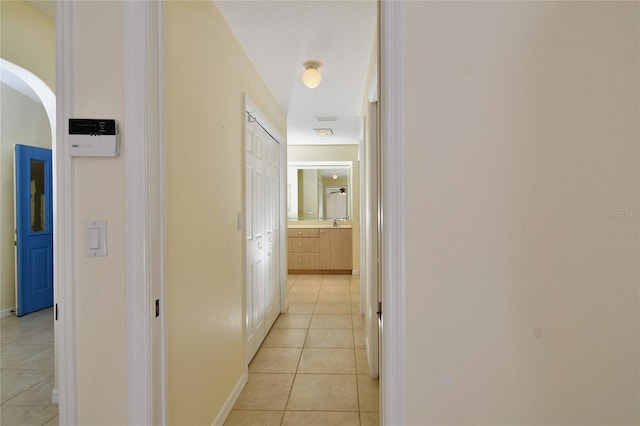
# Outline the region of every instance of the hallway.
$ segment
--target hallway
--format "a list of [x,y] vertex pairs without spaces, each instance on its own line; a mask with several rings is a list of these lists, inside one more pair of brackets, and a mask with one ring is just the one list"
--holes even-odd
[[369,376],[364,340],[364,321],[359,312],[360,289],[359,277],[347,275],[289,275],[287,283],[289,307],[287,312],[278,318],[253,360],[249,366],[249,380],[224,425],[323,425],[366,426],[379,424],[379,392],[378,381]]

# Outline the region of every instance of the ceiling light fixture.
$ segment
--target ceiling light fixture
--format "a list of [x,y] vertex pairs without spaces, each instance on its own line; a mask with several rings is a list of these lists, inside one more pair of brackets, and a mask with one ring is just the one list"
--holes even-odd
[[330,128],[313,128],[313,131],[319,136],[330,136],[334,134],[332,129]]
[[337,180],[338,179],[338,175],[336,174],[335,174],[332,176],[333,180]]
[[320,85],[321,79],[321,75],[317,69],[322,66],[322,62],[311,60],[303,63],[304,68],[305,66],[305,71],[303,74],[302,79],[305,86],[312,89],[316,88]]

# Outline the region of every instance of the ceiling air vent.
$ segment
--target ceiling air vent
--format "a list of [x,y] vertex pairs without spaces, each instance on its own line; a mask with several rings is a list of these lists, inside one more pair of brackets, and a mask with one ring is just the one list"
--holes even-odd
[[338,120],[338,117],[336,116],[316,116],[317,123],[318,122],[334,122]]
[[314,128],[313,131],[319,136],[330,136],[334,134],[332,129],[330,128]]

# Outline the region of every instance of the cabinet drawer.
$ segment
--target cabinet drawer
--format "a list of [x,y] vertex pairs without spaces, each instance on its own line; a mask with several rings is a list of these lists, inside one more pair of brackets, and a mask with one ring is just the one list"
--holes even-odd
[[319,242],[319,238],[288,238],[288,253],[319,253],[319,249],[320,245]]
[[288,270],[302,270],[309,269],[316,270],[320,268],[320,253],[288,253]]
[[287,232],[287,236],[289,237],[308,238],[318,238],[319,236],[319,229],[297,229],[293,228],[295,229],[288,229]]

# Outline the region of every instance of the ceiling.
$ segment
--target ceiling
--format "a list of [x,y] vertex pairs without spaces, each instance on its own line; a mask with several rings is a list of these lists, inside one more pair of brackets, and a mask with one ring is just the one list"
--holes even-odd
[[[320,144],[358,144],[361,133],[361,121],[360,117],[362,102],[370,88],[365,86],[376,28],[376,0],[283,0],[279,1],[263,0],[214,0],[222,14],[287,117],[287,140],[289,145]],[[317,89],[308,89],[302,84],[303,62],[308,60],[319,60],[323,64],[319,69],[322,75],[322,82]],[[30,0],[29,3],[50,17],[55,18],[55,0]],[[333,136],[317,136],[312,129],[329,127],[333,130]],[[321,120],[335,118],[335,121],[319,121],[318,116]]]
[[[217,6],[287,117],[287,140],[289,145],[320,144],[358,144],[361,132],[361,107],[369,88],[365,87],[376,27],[376,0],[269,1],[215,0]],[[308,60],[319,60],[323,65],[319,69],[323,79],[317,89],[308,89],[302,84],[303,62]],[[329,127],[334,131],[333,136],[317,136],[312,129]],[[336,121],[321,121],[328,118],[336,118]]]

